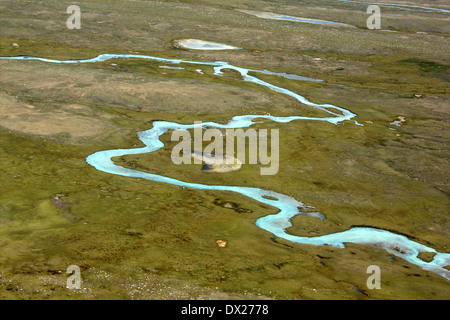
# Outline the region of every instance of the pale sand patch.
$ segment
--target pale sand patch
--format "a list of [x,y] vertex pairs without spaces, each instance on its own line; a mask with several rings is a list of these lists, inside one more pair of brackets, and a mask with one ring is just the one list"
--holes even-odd
[[46,112],[39,109],[32,105],[23,103],[8,95],[0,92],[0,126],[10,130],[27,134],[49,136],[65,133],[69,134],[71,138],[84,138],[96,135],[102,132],[105,127],[101,120],[95,119],[90,116],[75,114],[63,110],[71,110],[79,112],[81,111],[86,112],[87,107],[79,105],[64,105],[61,109],[50,112]]
[[194,151],[189,152],[193,158],[201,161],[206,164],[206,169],[207,170],[203,169],[208,172],[221,173],[229,172],[239,170],[242,166],[242,162],[238,159],[234,157],[226,155],[218,154],[212,157],[210,155],[200,152]]
[[238,47],[237,47],[220,43],[213,42],[196,39],[183,39],[179,40],[175,40],[174,42],[177,47],[180,47],[185,49],[206,50],[234,50],[243,49]]

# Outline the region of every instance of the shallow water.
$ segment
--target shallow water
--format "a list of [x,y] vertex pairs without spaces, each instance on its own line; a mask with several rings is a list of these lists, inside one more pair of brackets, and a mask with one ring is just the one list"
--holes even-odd
[[308,81],[319,82],[325,82],[325,80],[321,79],[311,78],[298,75],[294,74],[282,73],[278,72],[274,72],[267,70],[249,70],[252,71],[267,74],[271,75],[275,75],[279,76],[292,80]]
[[309,23],[322,24],[329,24],[340,25],[340,23],[330,21],[318,20],[313,19],[303,18],[288,16],[279,16],[275,15],[277,16],[269,16],[269,18],[274,19],[285,20],[292,21]]
[[276,20],[280,20],[297,22],[317,24],[325,25],[344,26],[351,26],[346,24],[330,21],[314,19],[297,17],[278,14],[269,12],[265,12],[246,10],[240,10],[242,9],[238,10],[238,11],[255,16],[260,18]]
[[183,70],[186,68],[181,67],[165,66],[160,66],[160,68],[169,69],[179,70]]
[[[322,110],[328,113],[328,117],[312,117],[296,116],[281,117],[266,115],[247,115],[235,116],[226,124],[210,122],[191,124],[180,124],[175,122],[159,121],[153,121],[153,128],[138,133],[139,138],[146,147],[129,149],[119,149],[100,151],[88,156],[86,162],[98,170],[109,173],[130,177],[140,178],[185,187],[203,190],[231,191],[239,193],[260,202],[279,209],[278,213],[265,216],[256,220],[256,225],[278,237],[292,242],[319,246],[328,245],[340,248],[345,248],[345,243],[356,243],[381,248],[422,268],[440,275],[450,280],[450,271],[443,267],[450,265],[450,254],[440,253],[434,249],[411,240],[404,236],[387,231],[373,228],[357,227],[341,232],[315,237],[302,237],[289,234],[284,230],[292,226],[291,219],[297,215],[305,215],[325,219],[324,215],[318,212],[303,212],[298,208],[306,207],[303,203],[291,197],[273,191],[256,188],[236,186],[208,185],[186,182],[172,178],[122,167],[113,163],[112,158],[128,155],[149,153],[165,147],[158,137],[169,130],[182,129],[189,129],[200,126],[211,128],[241,128],[248,127],[254,124],[253,120],[262,118],[281,123],[285,123],[296,120],[322,121],[334,124],[353,119],[356,115],[350,111],[340,107],[329,104],[315,104],[304,97],[291,91],[271,84],[256,77],[248,75],[249,71],[268,72],[237,67],[221,61],[211,62],[203,62],[161,58],[152,56],[128,54],[103,54],[91,59],[79,60],[58,60],[24,56],[14,57],[0,57],[0,59],[29,60],[36,60],[53,63],[91,63],[120,58],[138,58],[158,61],[170,64],[181,64],[179,63],[213,66],[216,75],[221,76],[221,69],[231,69],[239,72],[244,80],[261,85],[269,89],[289,96],[308,106]],[[431,252],[436,253],[431,262],[425,262],[416,256],[421,252]]]
[[373,5],[377,5],[381,7],[391,7],[405,10],[418,9],[422,10],[438,12],[445,13],[450,13],[450,10],[438,8],[429,7],[416,5],[407,4],[391,3],[369,2],[365,2],[353,0],[327,0],[330,1],[335,1],[351,3],[362,4],[366,6]]

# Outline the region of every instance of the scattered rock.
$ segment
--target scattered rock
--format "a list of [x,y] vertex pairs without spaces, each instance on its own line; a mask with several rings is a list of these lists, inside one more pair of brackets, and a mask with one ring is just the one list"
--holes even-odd
[[225,208],[234,210],[235,212],[242,213],[252,213],[253,211],[249,209],[243,208],[241,208],[239,204],[232,202],[228,201],[224,201],[218,198],[216,198],[213,203],[218,206]]
[[62,197],[64,197],[64,194],[57,194],[52,197],[52,205],[64,211],[66,211],[70,208],[70,204],[61,198]]
[[59,270],[53,270],[49,269],[48,271],[47,269],[47,272],[53,275],[56,275],[63,274],[63,271]]
[[69,212],[71,205],[70,203],[62,199],[65,195],[63,194],[57,194],[52,197],[52,205],[64,211],[61,215],[66,217],[73,221],[76,221],[80,219],[74,215]]
[[223,248],[226,247],[227,243],[227,241],[225,240],[216,240],[216,243],[218,246]]
[[298,210],[303,213],[309,213],[318,212],[318,209],[312,206],[309,206],[305,205],[300,207],[298,207]]
[[405,121],[406,123],[405,117],[401,116],[396,117],[399,119],[397,120],[396,120],[390,123],[390,124],[398,126],[401,126]]

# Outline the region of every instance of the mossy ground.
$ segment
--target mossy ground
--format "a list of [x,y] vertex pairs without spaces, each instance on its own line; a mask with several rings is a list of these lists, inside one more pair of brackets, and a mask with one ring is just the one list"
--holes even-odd
[[[88,65],[57,65],[33,61],[0,61],[1,97],[11,105],[1,110],[0,158],[2,165],[0,203],[0,297],[20,299],[120,298],[162,299],[179,298],[372,299],[448,299],[448,280],[419,268],[378,249],[353,244],[344,249],[299,245],[278,239],[255,226],[255,220],[276,210],[235,193],[192,190],[145,180],[122,177],[99,172],[85,162],[86,156],[101,150],[142,146],[136,132],[151,128],[152,120],[163,120],[190,123],[197,120],[225,122],[237,114],[258,114],[319,116],[323,114],[259,86],[240,80],[231,74],[218,78],[206,67],[204,76],[195,71],[196,66],[181,65],[187,70],[167,70],[150,61],[120,59]],[[402,32],[395,34],[363,30],[366,16],[349,9],[351,5],[336,7],[328,15],[329,3],[316,6],[305,0],[301,8],[290,0],[271,5],[261,1],[231,1],[225,5],[208,1],[118,3],[116,8],[106,7],[102,1],[82,2],[83,26],[79,32],[64,29],[67,16],[59,1],[49,1],[44,11],[33,2],[3,1],[1,18],[0,56],[29,55],[59,59],[88,58],[104,53],[135,53],[200,61],[227,61],[238,66],[299,74],[327,80],[321,83],[288,80],[281,77],[257,74],[259,78],[299,93],[314,102],[342,106],[357,114],[358,127],[352,121],[339,125],[310,121],[298,121],[282,124],[266,121],[253,127],[280,129],[280,170],[276,176],[260,176],[260,166],[244,165],[240,171],[223,174],[205,174],[199,165],[175,166],[170,160],[170,132],[161,137],[167,147],[151,154],[114,159],[119,163],[190,182],[252,186],[284,193],[317,208],[328,217],[325,221],[301,216],[293,218],[292,234],[312,236],[345,230],[355,225],[366,225],[402,233],[441,252],[449,252],[448,80],[447,35],[442,14],[412,13],[422,17],[413,24],[393,9],[386,10],[386,20]],[[258,19],[233,10],[244,9],[295,13],[299,15],[357,25],[350,30]],[[237,52],[198,52],[175,49],[172,41],[179,38],[199,38],[244,47]],[[82,268],[83,290],[72,291],[65,288],[67,266],[75,264]],[[374,263],[382,269],[382,290],[368,290],[366,268]],[[75,129],[93,119],[101,123],[96,134],[74,135]],[[53,126],[49,114],[60,114],[66,126],[57,133],[47,130]],[[240,212],[217,204],[232,201],[248,211]],[[400,126],[390,125],[400,115],[407,120]],[[218,239],[228,241],[225,249],[216,245]],[[29,133],[29,122],[40,129]],[[428,31],[427,37],[415,31]]]

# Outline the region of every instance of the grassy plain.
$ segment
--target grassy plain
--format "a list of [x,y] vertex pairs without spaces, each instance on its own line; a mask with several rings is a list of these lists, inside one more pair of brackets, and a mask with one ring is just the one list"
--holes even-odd
[[[115,298],[124,299],[232,299],[251,298],[292,299],[449,299],[448,280],[371,247],[349,245],[347,249],[299,245],[277,239],[254,225],[256,219],[276,210],[234,193],[192,190],[149,181],[116,176],[97,171],[84,160],[95,151],[142,146],[136,132],[149,129],[154,119],[190,123],[196,120],[225,122],[238,114],[256,114],[321,116],[321,113],[257,85],[245,82],[230,74],[223,77],[213,76],[211,68],[203,68],[203,75],[195,71],[197,66],[182,65],[186,70],[163,69],[155,62],[117,59],[95,64],[59,65],[35,61],[0,61],[0,158],[2,165],[0,203],[0,298],[27,299]],[[442,252],[449,252],[449,109],[448,14],[383,8],[383,28],[399,32],[366,30],[366,7],[329,1],[212,1],[81,1],[82,29],[70,30],[65,27],[67,5],[75,2],[45,1],[45,7],[34,1],[0,1],[0,56],[29,55],[61,59],[89,58],[102,53],[134,53],[199,61],[225,61],[248,68],[290,73],[327,80],[323,83],[288,80],[277,76],[254,74],[262,79],[299,93],[315,103],[330,103],[353,111],[362,127],[350,122],[338,125],[304,120],[281,124],[266,121],[254,127],[280,129],[280,170],[276,176],[259,176],[259,166],[245,165],[239,171],[222,174],[205,174],[199,165],[176,166],[170,161],[171,143],[169,133],[162,137],[167,147],[149,155],[131,156],[115,159],[117,163],[183,180],[201,183],[254,186],[290,195],[327,215],[326,221],[297,216],[288,232],[306,237],[342,231],[357,225],[372,226],[400,233]],[[267,11],[346,23],[356,28],[339,28],[262,19],[244,14],[236,9]],[[243,47],[239,51],[205,52],[176,49],[174,39],[195,38]],[[82,267],[82,291],[66,290],[66,268],[74,264]],[[368,290],[366,268],[374,263],[382,269],[382,290]],[[406,120],[400,127],[390,124],[400,116]],[[227,240],[226,248],[218,247],[215,240]]]

